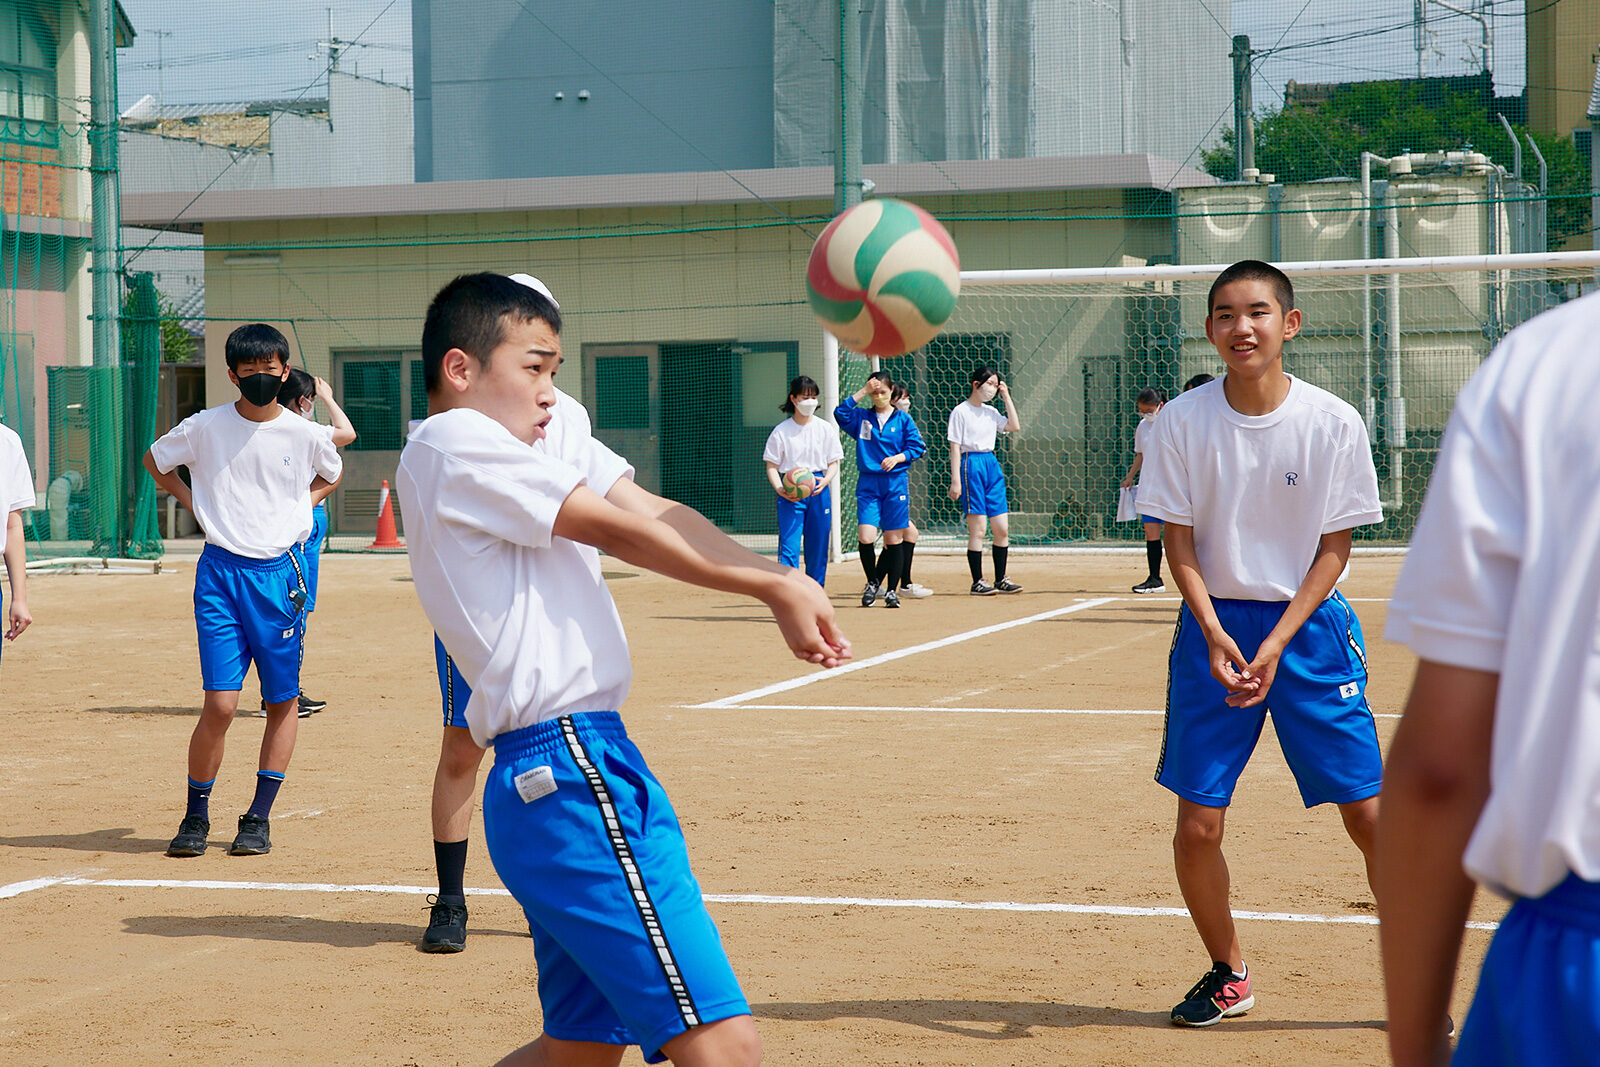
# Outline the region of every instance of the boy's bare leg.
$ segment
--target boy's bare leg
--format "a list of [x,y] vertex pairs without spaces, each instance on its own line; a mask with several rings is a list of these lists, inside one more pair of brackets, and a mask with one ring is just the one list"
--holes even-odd
[[236,714],[239,698],[239,691],[205,691],[201,716],[192,733],[188,754],[188,776],[193,781],[202,783],[214,780],[221,765],[225,748],[225,736]]
[[259,769],[281,773],[286,772],[297,740],[298,722],[298,694],[285,700],[266,706],[267,721],[261,745]]
[[[694,1027],[665,1044],[663,1051],[676,1067],[757,1067],[761,1058],[761,1042],[752,1018],[746,1014]],[[615,1067],[622,1059],[624,1046],[560,1040],[543,1035],[514,1052],[498,1062],[497,1067]]]
[[1243,968],[1242,954],[1229,904],[1230,876],[1221,846],[1227,808],[1206,807],[1180,797],[1174,845],[1175,869],[1184,900],[1211,960],[1225,962],[1237,973]]
[[1348,834],[1363,854],[1369,885],[1376,899],[1374,868],[1376,831],[1379,814],[1379,798],[1375,796],[1366,799],[1339,805],[1340,813]]
[[432,794],[432,829],[434,840],[444,843],[466,840],[469,832],[478,771],[486,751],[475,744],[468,729],[454,726],[445,726]]
[[627,1046],[559,1040],[542,1034],[538,1039],[516,1050],[498,1062],[496,1067],[617,1067]]

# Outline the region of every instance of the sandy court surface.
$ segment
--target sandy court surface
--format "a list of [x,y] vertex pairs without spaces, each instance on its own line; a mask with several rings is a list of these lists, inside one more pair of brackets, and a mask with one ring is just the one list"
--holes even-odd
[[[1234,909],[1271,915],[1239,921],[1258,1001],[1250,1015],[1198,1033],[1170,1028],[1165,1015],[1208,964],[1182,906],[1170,863],[1174,799],[1152,781],[1176,595],[1134,597],[1143,556],[1014,557],[1025,596],[970,598],[964,558],[920,555],[916,577],[940,593],[896,610],[859,608],[860,568],[833,567],[829,585],[859,660],[935,645],[842,674],[820,674],[788,657],[759,606],[607,564],[637,666],[628,727],[674,799],[695,867],[774,1064],[1385,1064],[1374,912],[1359,859],[1332,808],[1303,809],[1269,725],[1228,816]],[[467,874],[472,914],[467,952],[442,958],[416,950],[433,876],[428,807],[440,722],[430,636],[400,557],[327,556],[308,647],[305,688],[330,708],[305,722],[273,819],[273,853],[245,859],[224,854],[237,814],[248,805],[263,719],[238,719],[213,800],[213,850],[191,861],[161,855],[183,811],[184,752],[201,701],[191,605],[193,559],[175,555],[163,575],[34,575],[29,582],[36,627],[4,652],[0,696],[13,737],[0,756],[0,1056],[5,1065],[106,1063],[485,1064],[539,1032],[533,953],[519,909],[500,889],[475,822]],[[1411,677],[1412,656],[1380,638],[1398,557],[1358,558],[1344,587],[1365,625],[1373,677],[1368,693],[1386,746]],[[1489,934],[1468,931],[1454,1013],[1462,1018]],[[1504,906],[1481,894],[1473,918],[1493,922]]]

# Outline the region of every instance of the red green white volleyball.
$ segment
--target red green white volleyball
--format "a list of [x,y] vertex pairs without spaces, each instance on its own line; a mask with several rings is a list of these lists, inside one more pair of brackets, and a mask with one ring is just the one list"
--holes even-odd
[[934,337],[953,313],[960,287],[958,250],[946,229],[923,209],[904,201],[886,198],[866,200],[838,215],[813,244],[807,267],[807,299],[824,327],[849,349],[871,356],[895,356],[920,348]]
[[783,474],[781,481],[784,488],[784,495],[795,501],[803,500],[815,493],[816,481],[813,472],[804,468],[796,468]]

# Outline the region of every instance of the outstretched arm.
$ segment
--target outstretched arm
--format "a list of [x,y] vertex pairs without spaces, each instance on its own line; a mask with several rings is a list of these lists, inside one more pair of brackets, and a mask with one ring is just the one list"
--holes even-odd
[[850,659],[850,645],[837,626],[832,608],[821,588],[802,573],[782,566],[739,545],[692,508],[645,491],[629,479],[621,479],[603,499],[582,486],[568,496],[557,516],[554,534],[593,545],[622,560],[697,585],[750,596],[765,603],[772,612],[788,645],[798,658],[831,667]]
[[[553,534],[593,545],[620,559],[696,585],[751,596],[770,608],[785,640],[798,659],[833,667],[850,658],[849,644],[837,627],[831,605],[819,586],[799,572],[788,570],[735,544],[692,509],[671,502],[661,519],[626,511],[580,485],[566,498],[556,519]],[[634,500],[644,506],[650,506],[641,497]]]
[[1490,754],[1499,675],[1424,660],[1419,663],[1404,715],[1393,739],[1385,771],[1374,867],[1388,1010],[1388,1036],[1395,1067],[1433,1067],[1447,1063],[1450,1055],[1444,1020],[1454,982],[1462,933],[1476,887],[1462,870],[1462,855],[1489,793]]

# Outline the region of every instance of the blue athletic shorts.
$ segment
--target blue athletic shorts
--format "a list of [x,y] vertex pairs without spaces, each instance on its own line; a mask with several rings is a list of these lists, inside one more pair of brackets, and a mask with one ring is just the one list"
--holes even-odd
[[305,574],[308,596],[305,608],[307,612],[314,611],[318,586],[320,559],[320,549],[325,541],[328,530],[328,518],[325,503],[319,503],[312,509],[313,529],[307,540],[302,544],[302,553],[305,564]]
[[980,515],[990,517],[1008,514],[1006,484],[1003,472],[993,452],[963,452],[961,459],[961,492],[960,505],[964,515]]
[[1152,524],[1160,526],[1164,526],[1164,521],[1155,517],[1141,514],[1139,517],[1141,521],[1146,524]]
[[[1382,761],[1372,712],[1365,699],[1366,663],[1360,622],[1346,600],[1336,592],[1314,611],[1285,648],[1265,704],[1240,709],[1225,704],[1227,690],[1210,674],[1208,646],[1187,604],[1180,611],[1169,661],[1169,679],[1164,734],[1155,780],[1181,797],[1209,807],[1227,807],[1239,776],[1251,756],[1270,710],[1283,753],[1308,808],[1323,803],[1347,803],[1377,795],[1381,790]],[[1246,658],[1252,657],[1287,607],[1287,602],[1212,599],[1221,624]]]
[[441,695],[444,725],[466,728],[468,724],[465,715],[465,709],[471,697],[471,691],[437,635],[434,635],[436,666]]
[[265,560],[239,556],[207,543],[196,567],[194,602],[203,687],[207,691],[240,691],[250,664],[254,661],[264,700],[273,704],[297,696],[300,690],[299,672],[303,650],[305,585],[304,562],[297,546],[278,558]]
[[858,471],[856,494],[858,524],[875,527],[880,530],[902,530],[909,527],[908,476],[904,472],[866,473]]
[[693,1026],[750,1013],[688,863],[686,846],[670,803],[614,712],[590,712],[548,721],[494,738],[495,761],[485,783],[483,809],[487,845],[499,877],[525,911],[534,940],[545,1033],[563,1040],[639,1045],[648,1062],[662,1061],[661,1046]]
[[1600,885],[1571,875],[1542,897],[1518,899],[1502,921],[1486,954],[1476,993],[1459,1037],[1452,1067],[1491,1067],[1495,1065],[1573,1065],[1594,1063],[1600,1043]]

